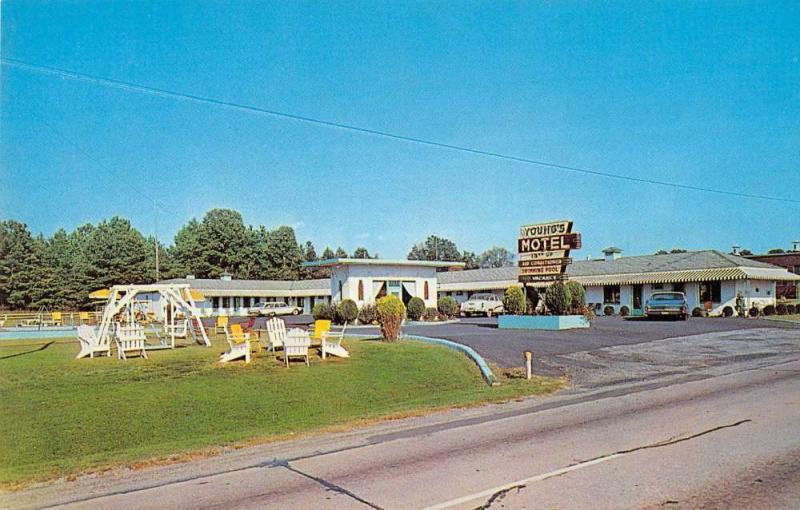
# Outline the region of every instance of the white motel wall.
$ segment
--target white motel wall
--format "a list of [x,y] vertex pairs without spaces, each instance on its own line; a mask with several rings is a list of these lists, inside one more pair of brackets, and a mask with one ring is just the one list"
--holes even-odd
[[[302,308],[305,313],[310,313],[316,303],[329,303],[351,298],[359,307],[374,303],[379,296],[393,294],[407,301],[411,297],[421,297],[427,307],[436,307],[438,298],[450,296],[460,303],[477,293],[491,293],[502,296],[508,286],[517,285],[518,271],[516,267],[442,271],[436,270],[455,266],[458,270],[463,264],[446,262],[367,259],[333,259],[309,264],[318,267],[330,267],[333,276],[329,279],[290,281],[277,281],[185,278],[168,280],[164,283],[189,283],[192,288],[203,293],[206,299],[198,304],[204,315],[244,316],[261,301],[282,301]],[[722,315],[726,307],[735,309],[737,294],[741,294],[746,307],[776,304],[776,286],[778,281],[800,281],[800,277],[780,267],[711,250],[676,254],[625,257],[574,262],[568,269],[569,277],[585,286],[587,303],[593,304],[600,313],[607,306],[611,306],[617,314],[624,305],[632,313],[641,310],[653,291],[680,290],[686,294],[690,311],[696,308],[704,309],[706,302],[711,301],[711,315]],[[538,290],[546,293],[546,286]],[[642,292],[636,301],[636,292]]]

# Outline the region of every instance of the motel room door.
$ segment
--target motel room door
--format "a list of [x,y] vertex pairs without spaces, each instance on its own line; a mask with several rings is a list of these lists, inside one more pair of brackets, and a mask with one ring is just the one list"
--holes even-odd
[[640,316],[643,315],[642,294],[643,289],[642,285],[633,285],[633,292],[632,315]]

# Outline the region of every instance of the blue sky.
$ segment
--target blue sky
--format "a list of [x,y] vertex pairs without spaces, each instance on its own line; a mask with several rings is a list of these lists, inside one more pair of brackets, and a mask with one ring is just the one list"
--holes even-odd
[[[107,78],[559,164],[694,185],[799,199],[800,175],[800,7],[799,3],[691,2],[636,2],[601,5],[594,2],[147,2],[6,1],[2,2],[2,56]],[[404,257],[410,246],[432,232],[453,239],[460,247],[479,252],[495,244],[513,248],[519,224],[571,217],[583,235],[584,249],[575,256],[598,255],[601,248],[613,244],[634,255],[671,247],[728,249],[735,243],[759,252],[800,238],[800,205],[686,191],[565,172],[104,86],[3,65],[0,164],[0,217],[17,219],[46,234],[116,215],[128,217],[145,234],[155,233],[168,244],[181,224],[215,206],[239,209],[249,224],[295,225],[299,239],[351,250],[361,244],[385,257]]]

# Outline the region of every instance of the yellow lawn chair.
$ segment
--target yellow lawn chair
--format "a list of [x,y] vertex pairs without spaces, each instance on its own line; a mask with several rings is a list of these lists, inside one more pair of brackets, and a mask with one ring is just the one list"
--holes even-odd
[[327,337],[330,331],[331,327],[331,320],[315,320],[313,332],[310,336],[311,342],[319,342],[321,343],[323,339]]
[[89,312],[83,311],[79,313],[79,320],[80,324],[88,324],[90,321],[90,317]]
[[54,326],[61,326],[62,324],[62,313],[60,312],[52,312],[51,319],[51,324]]
[[226,329],[229,323],[229,316],[218,316],[215,326],[215,333],[227,333]]
[[229,362],[240,358],[244,358],[246,363],[250,363],[250,335],[242,331],[241,325],[237,324],[232,324],[229,329],[226,323],[224,327],[226,338],[229,345],[229,350],[220,356],[220,362]]

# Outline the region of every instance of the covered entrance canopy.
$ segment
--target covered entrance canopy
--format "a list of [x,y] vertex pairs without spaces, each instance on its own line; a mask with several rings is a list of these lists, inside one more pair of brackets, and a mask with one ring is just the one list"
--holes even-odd
[[131,325],[137,323],[137,295],[144,294],[159,294],[161,305],[164,309],[164,329],[170,337],[171,344],[174,348],[176,333],[179,329],[176,325],[176,316],[181,313],[187,322],[187,333],[191,335],[194,341],[205,346],[211,345],[201,320],[200,311],[195,304],[196,292],[191,291],[188,284],[150,284],[148,285],[117,285],[108,289],[108,295],[98,330],[98,337],[101,342],[107,342],[111,340],[114,323],[120,321]]

